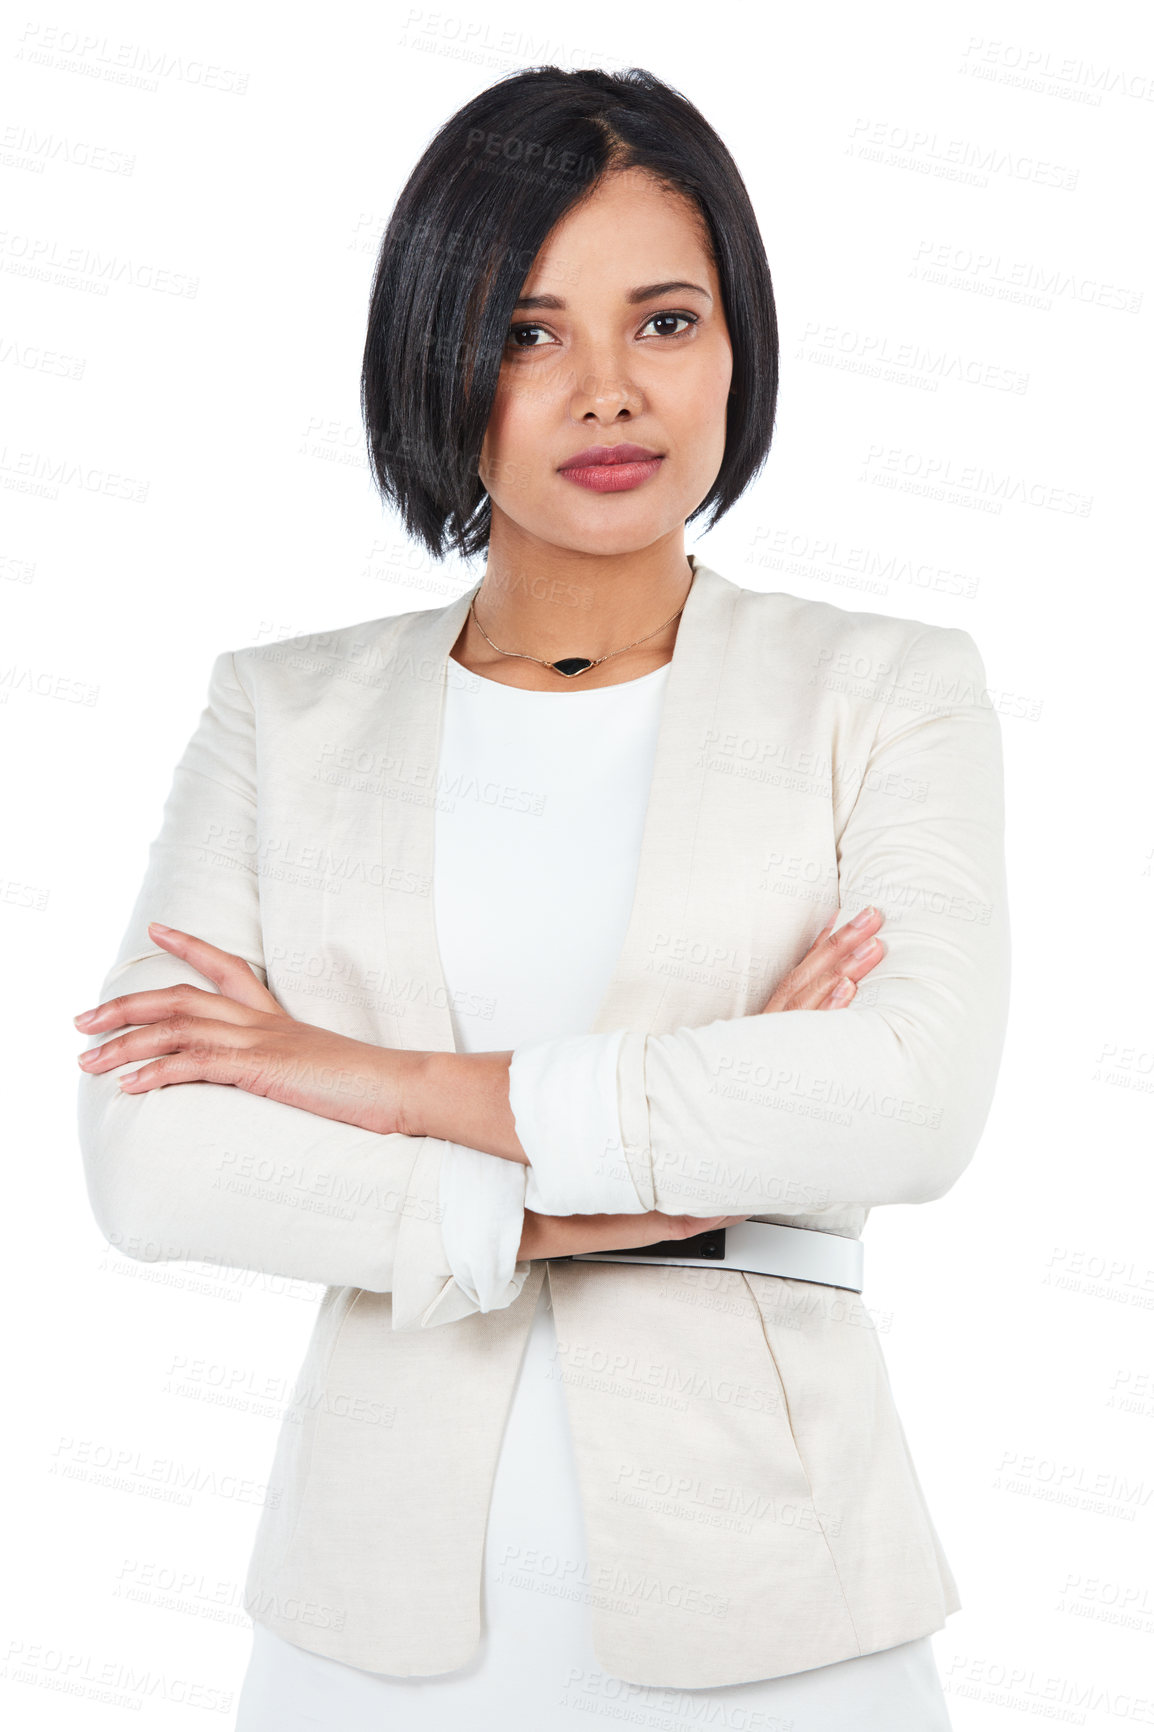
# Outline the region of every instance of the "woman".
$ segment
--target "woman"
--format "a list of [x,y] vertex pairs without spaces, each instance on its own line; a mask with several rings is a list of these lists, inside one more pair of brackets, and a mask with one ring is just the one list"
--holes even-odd
[[972,1158],[1000,1064],[1008,985],[1000,740],[976,646],[966,632],[742,589],[684,551],[685,522],[726,511],[765,461],[773,424],[778,351],[771,283],[755,218],[733,159],[695,108],[653,76],[539,69],[502,80],[446,122],[414,170],[381,246],[365,353],[364,402],[376,478],[430,551],[487,555],[483,580],[448,606],[220,655],[102,1005],[87,1018],[80,1122],[92,1205],[108,1238],[134,1257],[211,1260],[322,1281],[327,1289],[276,1459],[245,1594],[255,1625],[240,1728],[579,1726],[587,1713],[779,1715],[804,1732],[949,1726],[929,1639],[960,1602],[914,1472],[852,1258],[870,1206],[940,1197]]

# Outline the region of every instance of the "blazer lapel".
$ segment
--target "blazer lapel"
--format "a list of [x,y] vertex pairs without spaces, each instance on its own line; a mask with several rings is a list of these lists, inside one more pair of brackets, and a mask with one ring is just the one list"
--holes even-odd
[[714,726],[723,684],[725,657],[739,589],[694,558],[695,578],[680,622],[666,685],[632,907],[623,947],[591,1031],[602,1034],[623,1027],[644,1031],[659,1027],[659,1008],[669,987],[669,979],[652,966],[665,935],[683,930],[691,892],[701,804],[705,787],[708,731]]
[[[455,1051],[448,996],[435,931],[432,885],[438,761],[450,652],[464,624],[477,585],[446,607],[410,614],[397,635],[387,669],[388,706],[385,795],[382,801],[385,948],[391,978],[403,995],[406,1011],[396,1030],[408,1050]],[[632,908],[624,944],[591,1032],[652,1025],[669,982],[648,965],[662,934],[680,929],[689,897],[699,810],[706,778],[706,738],[716,719],[727,645],[739,589],[692,556],[695,575],[680,622],[666,686]]]
[[445,690],[449,675],[449,653],[461,631],[478,584],[447,606],[410,614],[397,634],[388,670],[386,775],[382,808],[381,857],[384,863],[384,935],[389,974],[405,1005],[403,1019],[397,1023],[397,1039],[408,1050],[456,1051],[448,994],[436,938],[432,889],[438,763]]

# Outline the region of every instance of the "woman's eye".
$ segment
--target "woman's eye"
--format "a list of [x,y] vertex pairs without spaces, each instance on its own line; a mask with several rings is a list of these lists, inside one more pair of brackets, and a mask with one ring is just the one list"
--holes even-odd
[[666,328],[657,331],[657,336],[679,336],[684,333],[669,328],[679,322],[687,326],[695,325],[698,321],[695,315],[676,312],[663,312],[652,316],[645,324],[649,325],[660,324]]
[[515,348],[526,349],[545,346],[547,344],[525,339],[530,339],[539,334],[546,337],[549,335],[541,325],[522,324],[514,326],[510,329],[508,340],[509,345]]
[[[524,351],[556,345],[555,340],[543,325],[523,323],[510,327],[506,346],[516,350]],[[692,313],[665,311],[650,316],[641,330],[652,326],[657,327],[654,334],[659,337],[679,337],[685,335],[685,330],[699,323],[698,316]]]

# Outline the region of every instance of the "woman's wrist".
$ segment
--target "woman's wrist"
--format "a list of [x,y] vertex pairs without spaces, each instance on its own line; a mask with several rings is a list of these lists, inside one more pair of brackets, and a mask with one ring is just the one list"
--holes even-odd
[[619,1229],[623,1217],[578,1215],[555,1216],[525,1209],[523,1230],[516,1261],[565,1257],[586,1251],[611,1248],[618,1242],[625,1244],[632,1242],[627,1236],[622,1240],[619,1231],[615,1241],[612,1228],[615,1223]]
[[473,1053],[422,1052],[404,1075],[401,1115],[404,1134],[450,1141],[528,1166],[528,1157],[518,1138],[509,1098],[509,1068],[512,1050],[501,1052]]
[[611,1217],[571,1216],[553,1216],[526,1209],[521,1240],[517,1255],[517,1262],[570,1256],[583,1251],[603,1248],[604,1227]]

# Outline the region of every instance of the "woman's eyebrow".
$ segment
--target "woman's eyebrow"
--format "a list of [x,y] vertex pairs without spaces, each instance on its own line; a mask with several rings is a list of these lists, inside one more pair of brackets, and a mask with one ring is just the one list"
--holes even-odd
[[[628,304],[637,304],[676,291],[689,291],[700,295],[709,300],[713,299],[708,290],[692,282],[674,280],[637,287],[626,292],[625,299]],[[566,310],[566,301],[555,295],[544,294],[518,298],[514,309],[537,310]]]

